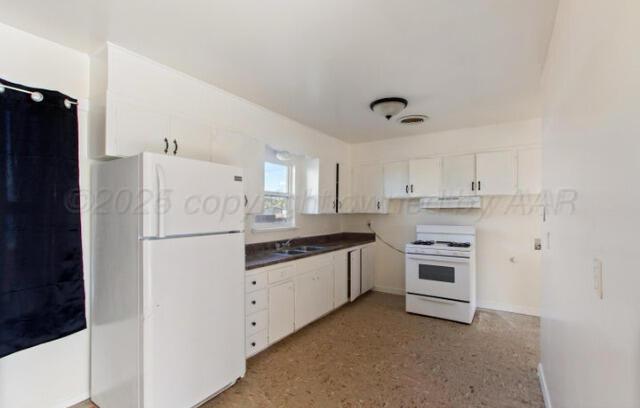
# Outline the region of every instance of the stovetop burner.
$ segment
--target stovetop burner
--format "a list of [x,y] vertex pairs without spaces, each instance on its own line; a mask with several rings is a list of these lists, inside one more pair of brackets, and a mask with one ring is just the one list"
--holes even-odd
[[413,245],[420,245],[431,246],[437,244],[441,244],[445,245],[449,247],[462,248],[468,248],[472,245],[471,244],[467,242],[462,242],[440,241],[433,241],[431,240],[427,241],[420,240],[412,242]]

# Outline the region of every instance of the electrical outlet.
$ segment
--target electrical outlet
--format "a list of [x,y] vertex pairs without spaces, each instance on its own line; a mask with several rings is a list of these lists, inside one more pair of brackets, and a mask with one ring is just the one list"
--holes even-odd
[[603,265],[601,260],[594,258],[593,263],[593,286],[596,293],[599,299],[603,299]]

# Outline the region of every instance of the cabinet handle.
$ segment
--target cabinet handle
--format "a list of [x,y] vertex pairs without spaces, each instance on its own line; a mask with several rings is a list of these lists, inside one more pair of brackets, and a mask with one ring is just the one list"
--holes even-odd
[[478,181],[478,191],[481,191],[481,181]]
[[176,140],[175,139],[173,140],[174,148],[173,154],[176,155],[178,150],[178,145]]
[[336,200],[332,201],[332,208],[335,209],[336,207],[336,201],[334,201]]
[[405,190],[408,195],[409,191],[409,186],[407,185],[406,184],[405,189]]
[[379,200],[377,203],[377,209],[380,210],[381,204]]
[[165,146],[164,152],[165,154],[168,153],[169,146],[169,142],[167,138],[164,138]]
[[251,302],[252,305],[255,305],[256,303],[255,299],[254,301],[253,299]]
[[475,183],[473,180],[471,184],[472,184],[472,191],[475,191]]
[[414,191],[414,187],[412,183],[411,187],[412,188],[410,189],[412,194]]
[[248,198],[246,194],[244,196],[244,204],[245,208],[248,207]]

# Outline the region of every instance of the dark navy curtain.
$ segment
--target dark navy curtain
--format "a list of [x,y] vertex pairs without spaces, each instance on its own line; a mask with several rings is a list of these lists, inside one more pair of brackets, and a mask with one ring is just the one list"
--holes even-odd
[[6,88],[0,94],[0,310],[0,357],[74,333],[86,327],[80,219],[79,208],[78,127],[76,104],[67,103],[76,101],[58,92],[32,88],[8,82],[0,79],[0,83],[41,93],[42,101],[34,101],[31,95]]

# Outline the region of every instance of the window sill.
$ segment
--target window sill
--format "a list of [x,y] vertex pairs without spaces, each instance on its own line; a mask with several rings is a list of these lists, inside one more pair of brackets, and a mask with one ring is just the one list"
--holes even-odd
[[300,228],[296,226],[287,226],[259,227],[255,227],[255,226],[250,230],[254,233],[262,233],[275,232],[291,230],[296,230]]

